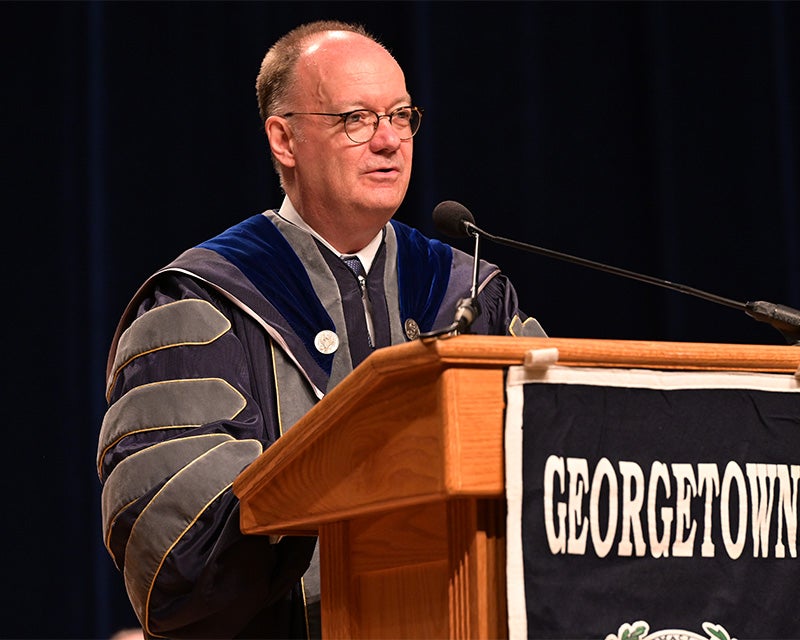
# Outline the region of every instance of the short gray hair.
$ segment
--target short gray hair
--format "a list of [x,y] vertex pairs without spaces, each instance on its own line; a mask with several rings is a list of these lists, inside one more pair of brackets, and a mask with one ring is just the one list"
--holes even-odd
[[290,90],[295,80],[296,64],[303,50],[304,42],[312,35],[329,31],[349,31],[363,36],[382,46],[380,42],[360,25],[331,20],[308,23],[295,28],[279,39],[267,52],[262,62],[256,82],[256,90],[260,115],[263,123],[269,116],[278,114],[285,109]]

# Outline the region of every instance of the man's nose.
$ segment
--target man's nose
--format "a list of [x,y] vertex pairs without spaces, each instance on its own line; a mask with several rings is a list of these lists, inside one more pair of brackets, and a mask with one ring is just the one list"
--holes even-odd
[[373,137],[370,142],[372,150],[377,150],[385,148],[391,148],[395,149],[399,147],[401,142],[399,135],[392,125],[388,116],[380,116],[377,128]]

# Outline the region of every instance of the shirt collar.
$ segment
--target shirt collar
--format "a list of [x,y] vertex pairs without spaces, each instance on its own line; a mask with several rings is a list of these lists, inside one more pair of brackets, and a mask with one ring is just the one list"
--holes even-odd
[[323,237],[311,227],[306,222],[295,208],[287,196],[285,196],[278,214],[287,221],[304,230],[311,234],[333,252],[340,257],[347,255],[356,255],[364,266],[365,272],[369,272],[372,264],[383,239],[384,229],[381,229],[371,241],[364,247],[356,253],[343,254],[336,249]]

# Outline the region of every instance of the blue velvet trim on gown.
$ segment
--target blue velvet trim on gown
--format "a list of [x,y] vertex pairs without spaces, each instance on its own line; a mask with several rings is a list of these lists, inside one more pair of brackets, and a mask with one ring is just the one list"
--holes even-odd
[[452,247],[434,239],[428,238],[415,229],[393,220],[392,224],[397,237],[398,253],[398,281],[400,314],[403,324],[409,318],[414,318],[422,332],[429,332],[432,328],[449,283],[452,261]]
[[[306,349],[323,371],[330,375],[334,356],[320,353],[314,346],[314,338],[321,329],[335,330],[334,323],[316,295],[303,263],[283,236],[267,217],[261,214],[256,214],[197,246],[216,252],[238,268],[286,321],[303,343]],[[423,333],[431,330],[449,283],[453,252],[449,245],[428,238],[415,229],[392,220],[397,239],[399,305],[402,322],[413,317]]]
[[335,331],[334,323],[316,295],[302,262],[284,237],[265,215],[256,214],[198,246],[217,252],[239,269],[287,321],[319,366],[330,376],[334,356],[320,353],[314,346],[314,338],[320,330],[327,329]]

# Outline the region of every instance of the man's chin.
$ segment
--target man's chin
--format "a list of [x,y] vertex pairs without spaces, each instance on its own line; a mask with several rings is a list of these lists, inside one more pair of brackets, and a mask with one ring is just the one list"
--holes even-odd
[[392,218],[402,203],[403,198],[393,194],[389,197],[380,197],[370,198],[362,202],[362,209],[369,212],[372,217],[384,219],[386,221]]

